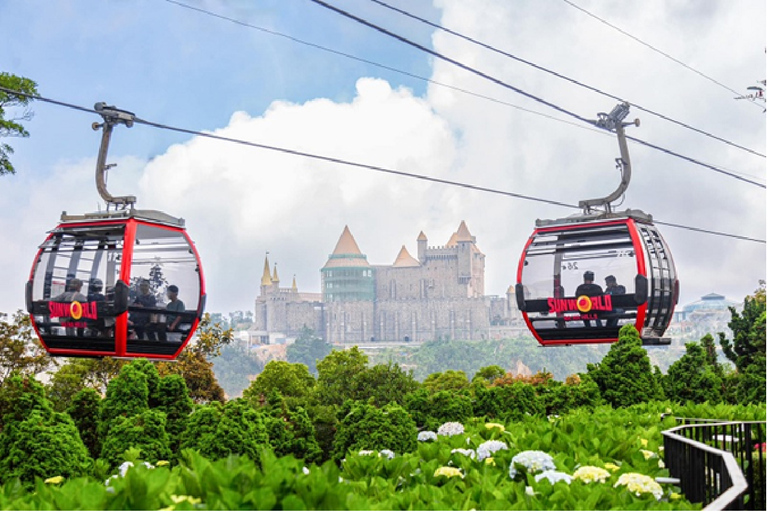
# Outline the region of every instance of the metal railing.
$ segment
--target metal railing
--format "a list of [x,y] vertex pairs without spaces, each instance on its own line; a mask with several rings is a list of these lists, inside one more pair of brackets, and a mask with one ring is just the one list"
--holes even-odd
[[705,504],[704,510],[765,510],[766,500],[766,466],[764,448],[766,422],[725,422],[718,420],[691,418],[676,418],[682,425],[664,432],[664,461],[672,476],[679,479],[681,490],[691,502]]

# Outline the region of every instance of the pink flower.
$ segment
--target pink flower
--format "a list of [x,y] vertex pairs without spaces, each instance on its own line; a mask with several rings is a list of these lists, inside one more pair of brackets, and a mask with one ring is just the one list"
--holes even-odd
[[761,450],[764,454],[766,451],[766,444],[764,441],[763,443],[759,443],[754,445],[754,449],[757,450]]

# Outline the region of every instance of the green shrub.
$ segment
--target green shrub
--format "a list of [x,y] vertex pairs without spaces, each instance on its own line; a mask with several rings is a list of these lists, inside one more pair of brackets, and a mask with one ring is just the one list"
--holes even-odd
[[17,478],[30,486],[36,477],[45,478],[52,476],[74,477],[85,474],[93,461],[89,456],[88,451],[80,438],[76,427],[69,416],[63,413],[48,412],[35,408],[23,421],[7,424],[0,437],[0,478],[4,483]]
[[646,351],[642,346],[642,342],[637,331],[634,326],[627,324],[620,329],[618,341],[612,344],[611,348],[599,364],[587,364],[588,376],[596,382],[605,401],[615,407],[624,407],[651,400],[664,399],[662,387],[655,377]]
[[113,421],[108,434],[103,440],[101,458],[114,467],[124,462],[123,455],[125,451],[132,448],[140,450],[141,458],[150,462],[155,462],[159,460],[169,460],[172,456],[169,437],[166,431],[166,414],[158,410],[147,410],[141,413],[131,416],[119,416]]
[[108,383],[105,400],[102,400],[99,429],[99,437],[104,440],[118,417],[131,417],[141,414],[149,408],[149,391],[148,380],[144,372],[131,363],[122,367],[117,377]]
[[166,417],[166,430],[169,436],[171,451],[177,453],[181,440],[181,436],[186,428],[188,418],[192,411],[194,405],[183,377],[179,375],[172,374],[164,377],[159,380],[158,387],[158,392],[157,409],[165,413]]
[[691,401],[696,402],[703,402],[708,401],[713,403],[721,401],[723,384],[722,379],[715,373],[715,369],[710,366],[706,352],[699,342],[690,342],[685,345],[686,353],[679,359],[672,364],[663,380],[666,396],[671,400],[681,402]]
[[193,412],[187,423],[187,427],[181,438],[181,449],[196,449],[201,455],[214,459],[219,459],[234,454],[244,455],[257,462],[260,460],[260,451],[267,446],[269,441],[266,429],[260,413],[255,410],[244,400],[234,400],[222,406],[217,403],[201,407]]
[[97,391],[91,388],[84,388],[74,395],[66,412],[72,419],[78,430],[81,439],[84,444],[93,458],[97,458],[101,451],[101,442],[98,433],[99,414],[101,401],[101,397]]
[[476,389],[474,408],[475,415],[514,421],[520,420],[527,415],[534,416],[544,414],[545,410],[543,400],[537,396],[536,389],[533,385],[522,382],[515,382],[511,384],[488,387],[481,387]]
[[416,446],[416,426],[406,410],[395,404],[388,405],[381,409],[369,404],[358,402],[352,407],[350,412],[342,419],[336,437],[334,445],[334,459],[339,460],[344,458],[349,450],[380,450],[385,448],[398,453],[413,451]]

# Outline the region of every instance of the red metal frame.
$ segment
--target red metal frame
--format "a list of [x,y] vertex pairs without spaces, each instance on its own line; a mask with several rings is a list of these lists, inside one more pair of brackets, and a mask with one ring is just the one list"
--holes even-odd
[[[626,225],[629,231],[636,257],[638,274],[647,278],[647,274],[644,247],[640,239],[634,219],[629,218],[609,221],[590,223],[575,223],[571,225],[565,225],[537,228],[529,238],[524,248],[518,264],[517,279],[517,284],[521,284],[524,263],[528,250],[534,239],[539,234],[557,231],[567,231],[576,230],[584,226],[595,227]],[[557,345],[590,344],[611,343],[616,342],[619,338],[592,339],[594,338],[559,340],[542,340],[530,319],[527,312],[521,311],[523,318],[529,330],[541,345]],[[647,301],[638,307],[635,328],[642,334],[647,312]]]
[[[56,229],[73,226],[84,227],[109,226],[125,225],[123,249],[120,272],[120,279],[126,283],[130,283],[130,274],[137,227],[139,224],[154,227],[159,227],[165,230],[181,233],[190,246],[198,265],[200,288],[197,304],[199,309],[200,302],[205,295],[205,282],[200,257],[195,245],[184,228],[130,218],[125,219],[84,222],[61,222]],[[55,356],[91,357],[95,356],[100,357],[143,358],[170,360],[175,360],[191,339],[199,324],[199,318],[196,316],[189,334],[174,354],[169,355],[127,352],[127,333],[128,311],[115,317],[115,352],[77,349],[51,349],[45,344],[34,319],[34,315],[30,316],[32,326],[38,338],[48,353]],[[41,248],[37,253],[31,269],[29,279],[33,280],[43,249]],[[54,236],[55,229],[46,238],[46,242]]]

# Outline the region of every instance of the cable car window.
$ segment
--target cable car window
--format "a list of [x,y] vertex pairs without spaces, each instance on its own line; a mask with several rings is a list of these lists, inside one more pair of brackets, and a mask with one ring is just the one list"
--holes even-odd
[[182,231],[140,224],[137,227],[131,269],[127,342],[127,351],[151,354],[173,354],[189,336],[196,318],[201,288],[200,274],[196,258],[188,240]]
[[[95,350],[114,350],[114,330],[116,313],[114,309],[114,290],[120,274],[123,246],[123,227],[97,228],[55,232],[41,247],[41,251],[35,267],[30,299],[33,317],[41,335],[48,344],[53,347],[81,349],[85,346]],[[84,345],[77,338],[85,339]]]

